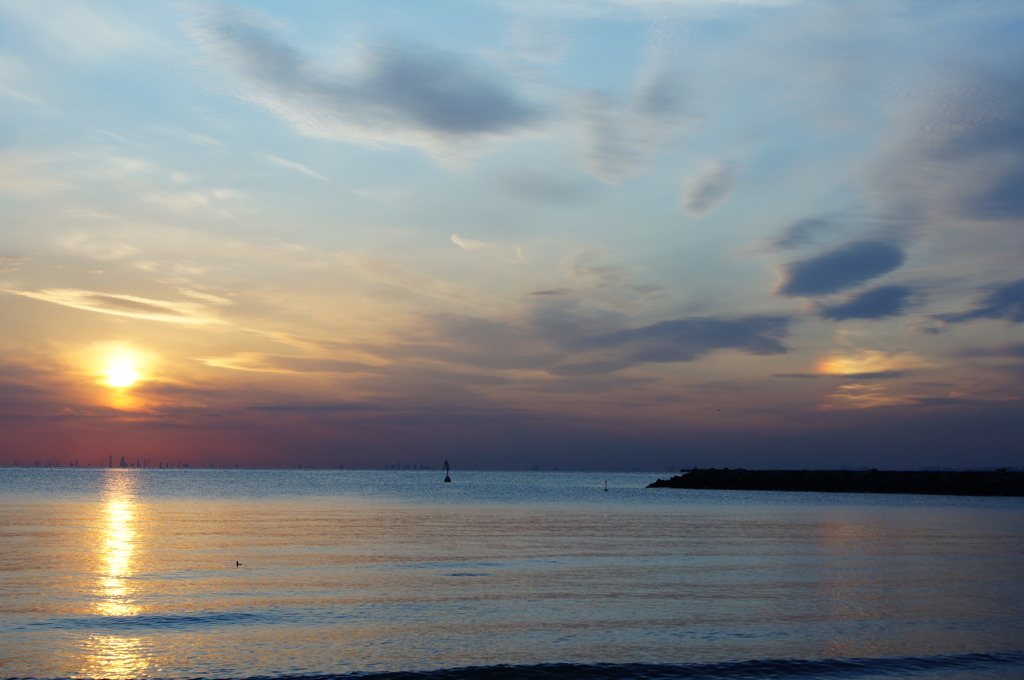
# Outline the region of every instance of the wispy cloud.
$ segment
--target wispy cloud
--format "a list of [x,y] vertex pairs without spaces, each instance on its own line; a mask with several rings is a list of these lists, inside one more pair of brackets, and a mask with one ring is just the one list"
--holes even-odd
[[450,238],[451,241],[460,248],[464,250],[473,250],[483,248],[486,244],[483,242],[464,238],[456,234],[452,234]]
[[192,325],[220,324],[225,322],[216,316],[211,300],[216,299],[218,305],[229,304],[229,301],[207,295],[195,295],[186,290],[181,293],[191,299],[170,301],[158,300],[129,295],[113,294],[77,289],[47,289],[38,291],[8,290],[13,294],[81,310],[145,320]]
[[1024,279],[993,286],[988,294],[984,296],[979,300],[974,308],[965,312],[935,315],[936,319],[948,323],[961,323],[981,319],[1004,319],[1014,323],[1024,323]]
[[71,184],[54,176],[48,167],[53,159],[16,152],[2,152],[0,156],[0,192],[19,197],[49,195],[65,192],[71,188]]
[[838,226],[833,219],[827,218],[815,217],[798,220],[789,225],[780,236],[770,243],[771,247],[781,249],[796,249],[814,243],[818,238],[837,229]]
[[706,168],[697,176],[692,179],[685,189],[683,200],[683,207],[691,214],[695,216],[703,216],[709,213],[727,198],[734,191],[738,176],[738,170],[735,164],[720,162],[712,164]]
[[306,357],[260,353],[242,353],[231,356],[215,357],[202,357],[198,360],[207,366],[254,372],[303,374],[304,373],[342,373],[346,374],[379,372],[379,368],[363,363],[335,359],[328,357]]
[[12,256],[6,256],[0,255],[0,272],[12,272],[19,271],[23,264],[29,261],[27,258]]
[[270,154],[255,152],[254,156],[269,163],[282,167],[296,170],[304,174],[323,180],[327,180],[327,178],[321,174],[300,163],[281,158]]
[[862,292],[842,303],[818,306],[818,314],[824,318],[840,321],[850,319],[879,319],[903,314],[907,310],[913,291],[910,287],[892,285],[873,288]]
[[414,147],[438,158],[474,153],[483,143],[518,134],[535,126],[541,118],[540,110],[514,90],[507,75],[466,55],[412,45],[364,47],[353,52],[353,65],[348,71],[316,63],[277,37],[254,15],[224,10],[205,13],[197,19],[193,35],[241,85],[239,95],[276,113],[303,134],[364,144],[394,144]]
[[584,166],[587,171],[606,182],[614,183],[646,167],[649,157],[677,138],[680,133],[693,125],[684,79],[672,70],[655,70],[639,84],[625,101],[604,92],[594,91],[580,94],[579,105],[584,134]]

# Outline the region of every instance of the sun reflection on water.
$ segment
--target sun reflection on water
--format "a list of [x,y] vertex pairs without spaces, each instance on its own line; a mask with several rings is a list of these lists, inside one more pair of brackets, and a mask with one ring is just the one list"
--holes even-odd
[[100,613],[110,616],[129,616],[137,614],[139,609],[133,598],[133,590],[128,580],[132,575],[132,560],[134,549],[134,508],[131,500],[116,497],[108,499],[105,505],[105,522],[103,528],[103,549],[102,556],[105,563],[105,572],[101,578],[101,591],[102,597],[98,603]]
[[[103,506],[96,544],[98,579],[96,610],[102,616],[131,617],[141,613],[133,580],[138,539],[136,511],[137,471],[111,469],[106,476],[103,493]],[[149,665],[139,651],[140,641],[137,637],[114,635],[97,635],[87,639],[81,674],[90,677],[122,678],[139,676]]]
[[113,635],[102,635],[89,638],[87,644],[89,652],[79,673],[83,677],[118,679],[138,677],[149,667],[140,653],[141,642],[138,638]]
[[104,492],[105,497],[103,523],[100,528],[102,540],[100,557],[103,569],[100,582],[100,598],[98,602],[99,613],[110,616],[131,616],[140,612],[134,597],[134,590],[130,580],[133,574],[133,557],[136,542],[134,489],[137,476],[130,471],[112,470],[107,479]]

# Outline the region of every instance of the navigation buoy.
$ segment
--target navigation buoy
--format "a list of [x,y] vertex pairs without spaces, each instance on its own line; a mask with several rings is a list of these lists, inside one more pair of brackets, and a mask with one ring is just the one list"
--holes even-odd
[[449,475],[450,468],[448,460],[446,459],[443,464],[442,469],[446,472],[444,480],[445,483],[451,483],[450,473]]

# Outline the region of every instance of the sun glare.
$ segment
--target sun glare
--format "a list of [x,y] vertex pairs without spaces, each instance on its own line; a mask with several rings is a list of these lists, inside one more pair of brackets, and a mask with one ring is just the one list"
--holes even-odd
[[95,346],[90,354],[93,370],[97,376],[99,384],[120,390],[131,387],[146,379],[146,372],[153,360],[149,353],[127,344],[119,343],[105,343]]
[[106,384],[112,387],[128,387],[137,382],[140,378],[139,372],[131,358],[119,357],[111,361],[105,368]]

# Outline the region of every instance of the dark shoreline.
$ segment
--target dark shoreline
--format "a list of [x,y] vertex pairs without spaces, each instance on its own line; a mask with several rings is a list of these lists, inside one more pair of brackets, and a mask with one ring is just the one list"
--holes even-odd
[[1003,469],[992,471],[921,471],[781,470],[711,469],[692,470],[665,480],[660,478],[646,488],[660,488],[738,490],[921,494],[942,495],[991,496],[1024,496],[1024,472]]

